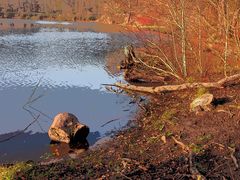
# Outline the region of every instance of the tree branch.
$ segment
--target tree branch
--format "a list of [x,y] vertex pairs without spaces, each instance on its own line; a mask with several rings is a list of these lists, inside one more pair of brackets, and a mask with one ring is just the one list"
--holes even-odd
[[114,86],[123,89],[128,90],[141,92],[155,94],[163,92],[177,91],[180,90],[190,89],[202,87],[211,88],[222,88],[235,84],[237,80],[240,80],[240,73],[232,76],[227,77],[216,82],[209,82],[191,83],[186,83],[179,85],[168,85],[152,87],[139,86],[128,84],[124,84],[120,82],[118,82],[114,84],[105,84],[103,85],[110,86]]

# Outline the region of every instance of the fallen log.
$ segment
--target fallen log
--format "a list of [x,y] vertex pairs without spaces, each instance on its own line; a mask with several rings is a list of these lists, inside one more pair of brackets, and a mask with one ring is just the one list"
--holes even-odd
[[118,82],[114,84],[104,84],[107,86],[112,86],[117,87],[122,89],[135,91],[147,93],[157,94],[157,93],[174,91],[181,90],[197,88],[201,87],[210,88],[223,88],[227,86],[229,86],[240,83],[235,81],[240,80],[240,72],[239,74],[235,74],[235,75],[224,78],[216,82],[209,82],[191,83],[186,83],[178,85],[168,85],[152,87],[138,86],[129,84],[125,84]]

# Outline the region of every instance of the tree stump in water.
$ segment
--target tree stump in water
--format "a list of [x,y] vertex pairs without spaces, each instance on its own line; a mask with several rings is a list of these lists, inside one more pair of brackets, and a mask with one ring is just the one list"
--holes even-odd
[[120,69],[124,69],[124,79],[130,82],[140,81],[147,82],[164,82],[165,78],[154,74],[156,73],[150,70],[152,69],[144,69],[139,60],[136,56],[134,51],[134,47],[131,45],[127,45],[129,46],[124,47],[124,53],[125,57],[124,61],[121,62]]
[[55,142],[61,142],[68,143],[81,141],[85,140],[89,133],[89,127],[79,122],[77,117],[72,114],[65,112],[63,113],[59,113],[53,120],[53,122],[49,129],[48,134],[51,140]]
[[136,58],[134,51],[134,49],[132,45],[129,45],[124,47],[124,52],[125,58],[123,62],[121,62],[121,66],[120,64],[121,69],[131,69],[133,66],[135,61],[134,58]]

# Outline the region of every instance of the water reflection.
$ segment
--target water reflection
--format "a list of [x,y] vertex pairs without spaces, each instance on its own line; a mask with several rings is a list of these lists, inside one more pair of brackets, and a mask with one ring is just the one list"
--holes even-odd
[[73,24],[68,22],[62,21],[63,22],[49,21],[40,20],[42,21],[37,21],[34,23],[39,24],[52,24],[56,25],[57,24],[68,25]]
[[[90,145],[94,144],[98,138],[102,137],[108,132],[122,127],[127,124],[136,107],[129,103],[129,97],[122,95],[118,95],[107,92],[100,84],[107,83],[112,83],[118,80],[121,80],[121,76],[113,76],[106,72],[105,62],[108,54],[117,50],[130,40],[126,38],[121,38],[121,35],[112,33],[79,32],[53,28],[39,28],[32,31],[26,31],[6,32],[0,35],[0,112],[1,116],[0,121],[1,125],[0,130],[0,134],[5,134],[11,132],[24,129],[33,119],[23,108],[23,107],[41,78],[41,82],[36,92],[36,96],[43,94],[43,97],[31,104],[33,114],[38,115],[40,110],[42,113],[38,121],[31,126],[26,133],[0,145],[0,161],[26,160],[31,159],[35,160],[39,158],[41,154],[49,152],[49,139],[46,133],[51,123],[51,119],[59,112],[69,112],[74,114],[79,118],[82,123],[87,124],[90,128],[91,132],[88,140]],[[111,120],[116,118],[120,120],[101,126]],[[50,119],[42,115],[44,112]]]
[[50,86],[54,87],[61,86],[75,86],[80,87],[84,85],[89,86],[88,83],[95,88],[99,88],[100,82],[113,82],[117,79],[107,75],[103,68],[105,61],[106,55],[110,52],[122,46],[122,42],[118,44],[113,42],[110,35],[103,33],[75,32],[56,32],[56,29],[43,29],[38,33],[17,35],[13,34],[0,37],[0,78],[1,87],[15,86],[32,86],[42,77],[44,78],[43,82],[43,86]]
[[[30,160],[38,160],[41,158],[47,158],[43,156],[61,157],[68,156],[70,152],[71,153],[75,153],[84,152],[87,148],[87,146],[83,146],[79,147],[75,146],[71,147],[67,144],[62,143],[58,144],[51,144],[49,139],[47,133],[37,133],[33,134],[30,132],[26,132],[28,133],[23,133],[5,142],[1,143],[0,144],[0,163],[1,163]],[[90,145],[93,145],[100,137],[100,133],[98,132],[91,132],[88,137],[86,143]],[[14,133],[3,134],[5,135],[0,135],[0,141],[14,136],[14,134],[18,134],[20,132],[12,132]]]

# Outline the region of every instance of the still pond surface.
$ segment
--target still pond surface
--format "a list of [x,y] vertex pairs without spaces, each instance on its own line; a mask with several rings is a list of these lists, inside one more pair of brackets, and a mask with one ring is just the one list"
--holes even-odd
[[[0,31],[0,141],[5,141],[0,143],[0,163],[30,160],[38,160],[46,154],[52,154],[52,146],[48,137],[47,132],[54,116],[60,112],[70,112],[76,115],[82,123],[87,124],[90,128],[90,133],[88,139],[90,146],[110,132],[122,128],[132,118],[136,109],[135,105],[130,103],[130,97],[123,95],[117,95],[106,90],[101,84],[106,83],[113,83],[122,79],[121,75],[112,74],[107,66],[107,57],[112,53],[118,50],[133,40],[118,33],[100,33],[87,31],[83,32],[68,28],[46,27],[37,26],[37,28],[21,29],[5,29]],[[33,120],[33,116],[36,117],[40,115],[38,121],[33,124],[23,133],[19,135],[19,131],[24,130]],[[105,125],[104,124],[112,120],[112,122]],[[35,24],[42,22],[31,22]],[[41,24],[47,24],[47,21]]]

